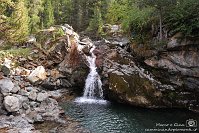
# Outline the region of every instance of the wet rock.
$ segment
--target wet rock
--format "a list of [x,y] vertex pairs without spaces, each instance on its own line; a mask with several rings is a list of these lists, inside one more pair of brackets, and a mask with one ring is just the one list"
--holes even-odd
[[59,71],[63,74],[64,78],[60,78],[61,84],[62,85],[68,87],[66,86],[71,87],[80,87],[84,86],[85,82],[85,80],[89,71],[89,69],[86,65],[85,62],[81,61],[77,67],[71,67],[69,63],[68,62],[68,58],[64,58],[66,59],[61,63],[59,65]]
[[0,82],[0,86],[1,92],[2,94],[11,92],[15,85],[14,84],[11,79],[7,78],[3,78],[5,79],[1,79]]
[[13,96],[6,96],[4,100],[4,105],[7,111],[10,112],[15,112],[19,110],[20,106],[21,106],[18,98]]
[[41,92],[39,93],[38,93],[37,97],[37,101],[41,102],[47,99],[48,97],[48,93],[44,92],[45,93]]
[[90,47],[88,46],[86,46],[82,48],[83,53],[87,55],[90,55]]
[[45,80],[46,78],[46,72],[44,67],[43,66],[39,66],[34,70],[32,72],[27,78],[31,83],[35,83],[37,81],[41,80]]
[[[105,41],[97,41],[97,50],[103,51],[103,60],[102,66],[101,77],[103,82],[104,94],[111,100],[112,100],[133,105],[151,108],[172,107],[180,107],[187,108],[198,107],[198,102],[197,104],[199,94],[197,93],[198,87],[198,56],[198,48],[194,47],[187,49],[182,47],[178,49],[172,49],[171,51],[167,51],[155,52],[149,56],[143,58],[149,58],[144,62],[151,67],[142,68],[140,62],[133,57],[128,51],[128,44],[124,47],[117,47],[119,46],[111,43],[115,40],[119,42],[118,38],[123,38],[121,37],[112,37]],[[180,92],[190,92],[185,95],[181,95]],[[99,57],[102,52],[98,52],[97,55]],[[181,101],[188,101],[186,102],[179,102]]]

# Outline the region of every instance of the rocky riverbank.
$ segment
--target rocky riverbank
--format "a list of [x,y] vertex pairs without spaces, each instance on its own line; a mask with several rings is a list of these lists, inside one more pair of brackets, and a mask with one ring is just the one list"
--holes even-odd
[[[82,94],[85,82],[89,69],[86,60],[86,55],[90,55],[90,50],[95,44],[96,48],[93,52],[96,56],[96,65],[102,81],[105,98],[114,101],[147,108],[186,108],[191,110],[198,111],[199,104],[198,83],[198,50],[195,46],[198,42],[182,41],[178,44],[176,38],[172,38],[166,49],[156,50],[149,50],[138,52],[141,48],[135,48],[129,39],[121,34],[120,28],[112,28],[109,37],[92,42],[88,37],[81,37],[68,25],[54,27],[41,31],[35,38],[33,37],[22,47],[30,49],[27,56],[13,56],[12,54],[2,53],[0,62],[1,66],[0,79],[0,113],[1,117],[0,126],[0,132],[22,132],[26,133],[31,132],[57,132],[61,131],[70,132],[90,132],[80,127],[77,123],[64,115],[64,112],[57,102],[72,99],[74,94]],[[18,50],[18,47],[13,48]]]
[[[87,68],[85,63],[80,67],[75,67],[71,65],[73,60],[69,63],[67,59],[71,56],[72,52],[70,44],[73,43],[72,40],[79,36],[69,27],[62,27],[63,30],[65,30],[65,34],[61,37],[56,39],[52,39],[51,37],[53,33],[48,30],[43,31],[43,35],[41,40],[46,39],[46,41],[42,42],[39,39],[37,43],[31,41],[24,47],[30,49],[30,53],[26,56],[13,56],[12,53],[2,57],[0,63],[1,63],[0,82],[0,132],[19,133],[27,133],[31,132],[35,133],[40,132],[44,133],[51,132],[71,132],[69,133],[78,132],[90,132],[80,127],[78,123],[71,119],[65,116],[63,111],[58,102],[64,101],[68,100],[73,99],[73,92],[70,90],[78,90],[78,86],[83,88],[86,76]],[[42,125],[47,127],[43,128],[42,129]],[[48,44],[45,44],[49,40]],[[57,28],[54,32],[56,33]],[[52,42],[53,44],[49,46]]]

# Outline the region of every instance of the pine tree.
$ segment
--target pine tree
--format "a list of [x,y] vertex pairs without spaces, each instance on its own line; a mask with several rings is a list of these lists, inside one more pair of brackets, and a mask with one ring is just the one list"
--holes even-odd
[[44,5],[44,10],[42,18],[43,16],[43,23],[44,27],[48,28],[49,27],[53,25],[55,20],[54,19],[54,10],[52,5],[52,1],[50,0],[45,0]]
[[72,5],[72,0],[55,0],[57,1],[53,1],[54,8],[54,12],[55,24],[62,24],[70,22],[70,20],[72,16],[71,17]]
[[13,12],[9,21],[11,25],[11,26],[10,30],[7,30],[6,33],[5,33],[9,40],[7,41],[12,42],[23,42],[25,40],[29,33],[29,21],[28,10],[26,6],[25,5],[25,1],[23,0],[18,0],[15,4],[14,12]]
[[9,11],[8,13],[8,8],[11,9],[13,9],[14,3],[10,0],[3,0],[2,2],[1,0],[0,7],[0,40],[6,40],[6,34],[5,34],[8,29],[10,29],[10,25],[8,21],[9,21],[10,13]]
[[163,19],[164,15],[163,15],[166,9],[176,4],[176,0],[143,0],[143,1],[145,4],[155,8],[158,12],[159,16],[159,40],[162,41],[163,37]]
[[95,4],[93,17],[90,21],[89,25],[88,30],[95,31],[97,31],[97,34],[102,34],[103,30],[102,29],[103,24],[102,15],[100,7],[101,6],[101,2],[98,2]]
[[39,15],[43,10],[42,0],[30,0],[28,1],[29,13],[30,19],[29,23],[30,33],[33,33],[37,31],[40,27],[40,19],[41,19]]

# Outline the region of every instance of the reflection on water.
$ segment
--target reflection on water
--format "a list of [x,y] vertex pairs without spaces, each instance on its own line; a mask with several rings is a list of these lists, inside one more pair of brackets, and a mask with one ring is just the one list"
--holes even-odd
[[167,124],[173,124],[177,123],[180,124],[185,124],[187,119],[191,119],[198,120],[199,118],[198,114],[196,114],[186,110],[165,109],[157,110],[145,109],[141,108],[137,108],[125,105],[109,103],[105,104],[92,104],[78,103],[72,102],[74,103],[66,103],[62,104],[62,106],[65,110],[66,114],[74,118],[78,121],[85,127],[90,130],[94,133],[140,133],[145,132],[145,129],[149,128],[156,128],[156,123]]

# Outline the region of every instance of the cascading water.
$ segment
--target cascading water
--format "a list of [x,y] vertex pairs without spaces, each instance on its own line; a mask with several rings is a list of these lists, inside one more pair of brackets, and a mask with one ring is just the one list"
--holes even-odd
[[92,56],[87,56],[86,58],[89,64],[90,72],[87,77],[85,85],[83,97],[94,99],[99,98],[103,98],[103,96],[102,83],[99,75],[96,70],[97,68],[95,63],[96,59],[96,57],[93,52],[93,51],[95,48],[95,46],[92,47],[90,51],[91,55]]
[[78,98],[74,101],[80,103],[97,103],[104,104],[108,102],[105,100],[103,100],[103,95],[102,84],[99,74],[98,75],[96,64],[95,65],[96,58],[95,54],[93,52],[95,48],[94,44],[90,50],[91,55],[90,56],[86,56],[87,61],[89,64],[90,71],[87,77],[85,84],[83,97]]

